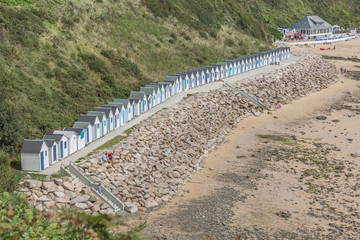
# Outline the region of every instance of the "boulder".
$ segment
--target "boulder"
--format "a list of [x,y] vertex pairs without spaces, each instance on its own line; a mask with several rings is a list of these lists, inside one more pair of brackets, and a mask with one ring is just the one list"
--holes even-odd
[[24,184],[27,187],[31,189],[37,188],[41,188],[42,186],[42,182],[37,180],[31,179],[29,179],[25,181]]
[[63,189],[66,189],[70,191],[74,191],[74,184],[70,182],[64,182],[62,186],[65,188]]

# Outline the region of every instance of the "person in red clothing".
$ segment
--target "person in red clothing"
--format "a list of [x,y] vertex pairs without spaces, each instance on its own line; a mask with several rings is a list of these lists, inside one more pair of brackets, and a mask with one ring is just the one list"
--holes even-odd
[[108,159],[111,160],[113,159],[111,158],[113,158],[111,153],[108,153]]

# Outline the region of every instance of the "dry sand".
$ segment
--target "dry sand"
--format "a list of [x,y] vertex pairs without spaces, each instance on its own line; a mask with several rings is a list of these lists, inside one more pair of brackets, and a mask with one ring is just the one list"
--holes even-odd
[[[134,224],[147,220],[147,227],[143,233],[156,239],[334,239],[358,239],[360,235],[360,137],[360,82],[349,78],[345,74],[338,81],[325,90],[312,94],[285,106],[271,114],[244,119],[232,131],[223,144],[205,160],[203,166],[170,202],[145,213],[129,217],[128,221]],[[333,45],[320,45],[310,48],[293,47],[292,50],[311,50],[320,54],[340,58],[332,61],[338,68],[344,67],[359,77],[360,64],[360,38],[349,42],[336,43],[337,50],[319,51],[320,47],[333,47]]]

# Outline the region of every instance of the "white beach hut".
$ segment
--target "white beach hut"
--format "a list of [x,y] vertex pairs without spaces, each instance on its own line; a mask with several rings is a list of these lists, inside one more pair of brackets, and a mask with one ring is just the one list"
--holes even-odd
[[87,128],[65,128],[62,130],[66,131],[70,131],[74,132],[77,140],[77,151],[85,147],[86,143],[87,132]]
[[114,116],[113,123],[113,129],[116,129],[121,126],[120,124],[121,120],[121,116],[120,115],[121,109],[118,108],[120,107],[108,105],[104,105],[101,107],[106,108],[111,108],[112,111]]
[[69,155],[70,155],[77,151],[77,137],[75,132],[71,131],[66,131],[56,130],[52,133],[55,134],[62,134],[67,138],[68,154]]
[[111,108],[101,107],[96,107],[95,106],[94,111],[97,111],[104,112],[107,120],[107,132],[109,132],[113,130],[114,128],[114,114]]
[[49,160],[49,164],[52,165],[58,161],[59,159],[59,155],[58,148],[59,150],[58,142],[56,140],[52,139],[46,139],[44,140],[48,148]]
[[92,116],[97,116],[99,118],[100,124],[100,137],[101,137],[107,134],[107,121],[106,114],[104,112],[98,111],[89,111],[88,110],[87,115]]
[[22,170],[29,171],[39,172],[49,167],[49,158],[48,147],[45,142],[44,140],[37,139],[35,140],[25,140],[22,146],[21,153],[21,162]]
[[93,139],[93,135],[94,131],[93,132],[93,127],[90,122],[75,122],[73,126],[74,129],[84,129],[86,130],[85,143],[86,144],[87,144],[91,143]]
[[45,137],[44,135],[43,140],[50,139],[52,139],[58,142],[58,155],[60,160],[67,157],[69,154],[68,138],[63,134],[45,134]]
[[162,85],[147,85],[144,87],[147,87],[154,88],[155,94],[155,105],[157,105],[161,103],[162,101],[162,96],[163,90]]
[[129,121],[135,116],[134,107],[134,103],[133,103],[128,99],[113,99],[115,100],[111,103],[108,104],[112,105],[113,103],[122,104],[123,104],[125,111],[125,123]]
[[148,109],[150,109],[156,105],[156,92],[155,87],[141,87],[140,90],[142,92],[144,92],[147,98]]
[[[97,140],[101,135],[100,125],[100,121],[98,117],[97,116],[93,116],[81,114],[79,119],[78,122],[89,122],[91,126],[92,130],[91,133],[91,137],[92,141],[88,141],[91,142]],[[74,126],[75,128],[75,125]]]

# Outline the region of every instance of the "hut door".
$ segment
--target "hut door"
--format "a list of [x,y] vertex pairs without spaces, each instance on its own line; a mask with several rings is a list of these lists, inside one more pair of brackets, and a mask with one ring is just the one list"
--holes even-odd
[[53,146],[53,160],[54,162],[57,161],[56,147],[57,146]]
[[232,76],[232,68],[230,66],[229,71],[229,77]]
[[87,143],[89,143],[89,128],[87,128]]
[[60,157],[63,158],[63,141],[60,141]]
[[40,153],[41,163],[41,170],[44,170],[44,153],[42,152]]

